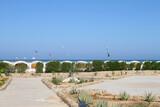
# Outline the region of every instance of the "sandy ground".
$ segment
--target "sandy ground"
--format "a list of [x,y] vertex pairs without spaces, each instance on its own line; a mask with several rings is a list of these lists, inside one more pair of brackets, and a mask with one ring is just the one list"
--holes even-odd
[[108,91],[109,93],[118,94],[125,91],[131,95],[142,95],[142,96],[146,94],[147,92],[151,92],[156,95],[160,96],[160,76],[132,76],[134,77],[129,77],[117,80],[107,80],[104,82],[97,84],[84,87],[82,88],[85,89],[95,89]]
[[50,90],[42,83],[40,78],[13,78],[13,79],[11,83],[6,90],[2,91],[0,91],[0,107],[67,107],[67,105],[61,101],[61,100],[54,92]]

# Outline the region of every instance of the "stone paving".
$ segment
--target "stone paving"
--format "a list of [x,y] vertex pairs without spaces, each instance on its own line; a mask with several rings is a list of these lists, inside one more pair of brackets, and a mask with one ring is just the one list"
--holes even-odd
[[50,90],[41,82],[41,78],[13,78],[12,82],[11,83],[7,88],[6,90],[2,91],[0,91],[0,107],[68,107],[56,94],[56,93],[51,90]]

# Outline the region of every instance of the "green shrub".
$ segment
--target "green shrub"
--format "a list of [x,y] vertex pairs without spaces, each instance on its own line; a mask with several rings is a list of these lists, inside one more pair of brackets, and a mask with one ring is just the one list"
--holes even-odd
[[28,65],[24,63],[19,63],[15,65],[16,72],[19,73],[25,73],[26,69],[27,71]]
[[43,63],[39,62],[36,64],[36,73],[43,73],[43,65],[44,67]]
[[135,66],[135,70],[141,70],[141,65],[143,64],[139,63],[136,63]]
[[126,65],[127,66],[127,70],[133,70],[135,67],[135,63],[131,63]]
[[126,100],[126,102],[129,98],[130,97],[129,94],[125,93],[127,92],[122,92],[121,94],[120,92],[119,98],[120,96],[120,100]]
[[61,71],[64,72],[72,72],[73,70],[73,64],[71,63],[65,62],[63,63],[62,63],[61,67]]
[[149,62],[144,62],[143,69],[144,70],[158,70],[160,67],[159,68],[159,63],[148,61]]
[[96,105],[95,103],[96,107],[109,107],[107,102],[102,100],[100,100],[96,101]]
[[56,85],[60,85],[62,81],[62,79],[60,78],[54,78],[56,77],[52,78],[52,83]]
[[84,102],[86,104],[92,104],[93,103],[93,99],[92,96],[91,96],[86,92],[82,91],[84,92],[80,92],[78,99],[79,97],[79,101]]
[[149,102],[149,103],[154,101],[155,100],[155,96],[151,93],[146,93],[144,97],[144,101]]
[[46,73],[59,72],[60,71],[60,67],[61,65],[59,61],[52,61],[54,62],[50,62],[46,64]]
[[160,62],[154,62],[154,70],[160,70]]
[[104,69],[107,71],[111,71],[122,70],[126,70],[127,68],[127,64],[124,62],[110,61],[111,62],[106,62],[104,65]]
[[104,61],[98,60],[96,60],[92,62],[93,70],[94,71],[103,71],[104,69]]
[[6,69],[7,71],[10,65],[6,63],[2,62],[0,62],[0,73],[5,73]]

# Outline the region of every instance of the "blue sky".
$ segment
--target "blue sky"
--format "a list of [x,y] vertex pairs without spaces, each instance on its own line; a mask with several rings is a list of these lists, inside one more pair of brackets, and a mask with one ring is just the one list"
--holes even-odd
[[[54,59],[107,59],[107,47],[111,55],[110,59],[160,59],[160,5],[160,0],[1,0],[0,3],[0,59],[13,59],[17,57],[21,59],[25,57],[28,59],[34,57],[43,59],[47,59],[52,57]],[[36,49],[39,53],[34,53]],[[49,56],[50,53],[53,56]]]

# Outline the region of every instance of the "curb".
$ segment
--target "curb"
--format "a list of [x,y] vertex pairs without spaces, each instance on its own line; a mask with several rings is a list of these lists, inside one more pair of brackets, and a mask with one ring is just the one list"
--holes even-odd
[[61,91],[57,91],[55,88],[57,87],[51,83],[49,83],[49,81],[44,79],[40,80],[43,81],[41,82],[47,86],[47,87],[55,92],[56,92],[57,96],[65,103],[70,107],[78,107],[78,104],[74,101],[71,99],[67,97],[66,97],[65,93]]
[[1,88],[0,86],[0,91],[2,91],[6,89],[11,82],[12,78],[9,78],[6,82]]

